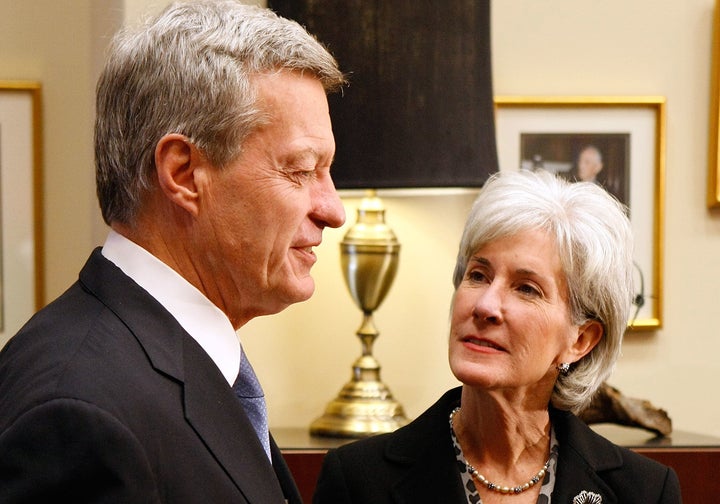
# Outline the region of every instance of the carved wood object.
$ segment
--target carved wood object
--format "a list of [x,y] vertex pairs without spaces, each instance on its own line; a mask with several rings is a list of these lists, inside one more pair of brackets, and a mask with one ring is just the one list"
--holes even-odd
[[672,422],[666,411],[653,406],[649,401],[624,396],[619,390],[604,382],[589,406],[580,413],[579,417],[588,424],[601,423],[613,423],[625,426],[642,428],[661,436],[668,436],[672,431]]

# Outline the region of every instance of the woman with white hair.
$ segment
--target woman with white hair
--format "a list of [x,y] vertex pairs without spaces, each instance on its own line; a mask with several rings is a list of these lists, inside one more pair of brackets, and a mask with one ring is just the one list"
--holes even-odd
[[486,182],[467,219],[456,262],[449,342],[449,367],[462,386],[448,392],[417,419],[393,433],[376,436],[333,450],[326,456],[314,503],[388,503],[392,502],[453,503],[676,503],[681,501],[678,478],[673,470],[601,438],[576,417],[610,374],[618,356],[630,312],[633,294],[632,235],[624,207],[599,186],[588,182],[570,183],[546,172],[519,171],[496,174]]

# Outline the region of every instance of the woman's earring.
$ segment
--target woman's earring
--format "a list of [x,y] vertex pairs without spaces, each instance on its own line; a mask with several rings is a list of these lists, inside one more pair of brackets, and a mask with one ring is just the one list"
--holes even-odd
[[560,374],[564,376],[568,376],[570,369],[570,363],[561,363],[557,365],[557,369]]

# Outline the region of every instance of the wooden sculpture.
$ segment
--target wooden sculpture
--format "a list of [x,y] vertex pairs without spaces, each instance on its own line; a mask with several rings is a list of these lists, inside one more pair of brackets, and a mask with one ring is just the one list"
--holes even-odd
[[655,407],[649,401],[624,396],[618,389],[611,386],[605,382],[600,388],[589,406],[579,414],[580,418],[589,424],[600,423],[613,423],[625,426],[642,428],[661,436],[668,436],[672,431],[672,423],[666,411]]

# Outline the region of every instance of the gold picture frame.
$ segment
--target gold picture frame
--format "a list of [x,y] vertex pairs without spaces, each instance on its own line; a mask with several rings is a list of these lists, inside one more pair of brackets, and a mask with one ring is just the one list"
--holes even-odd
[[713,30],[711,54],[711,83],[709,129],[708,160],[707,203],[708,208],[720,208],[720,143],[719,139],[720,131],[720,18],[720,0],[716,0],[713,18]]
[[574,180],[580,179],[577,158],[581,152],[589,147],[603,153],[604,180],[597,180],[628,206],[635,239],[637,294],[635,300],[635,312],[630,325],[630,330],[655,330],[662,327],[663,300],[662,292],[665,166],[665,98],[660,96],[621,97],[591,96],[550,97],[542,96],[495,96],[498,155],[501,170],[532,168],[540,165]]
[[44,278],[43,187],[42,169],[43,155],[41,84],[33,81],[0,80],[0,222],[3,240],[0,244],[0,315],[0,342],[15,333],[27,319],[44,304]]

